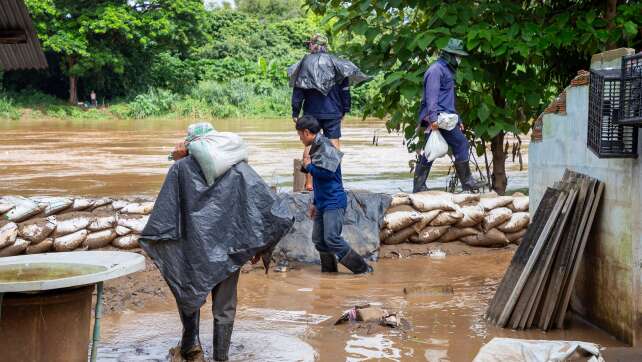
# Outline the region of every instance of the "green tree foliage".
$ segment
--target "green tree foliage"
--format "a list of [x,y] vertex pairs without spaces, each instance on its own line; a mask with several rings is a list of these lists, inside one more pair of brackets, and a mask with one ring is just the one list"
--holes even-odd
[[420,140],[416,136],[416,118],[421,97],[423,74],[441,47],[445,46],[450,37],[462,38],[472,56],[463,62],[457,74],[458,109],[466,125],[478,139],[492,142],[494,188],[502,194],[506,188],[503,145],[505,132],[522,133],[527,132],[534,117],[541,112],[550,99],[564,87],[577,70],[587,68],[591,55],[614,46],[641,46],[642,3],[624,0],[613,13],[607,14],[607,6],[601,1],[507,1],[485,0],[476,1],[394,0],[317,1],[307,0],[308,5],[316,12],[325,16],[333,31],[347,40],[346,51],[368,71],[383,71],[383,82],[376,102],[369,105],[369,113],[380,116],[390,116],[387,127],[404,131],[410,150],[414,150]]
[[301,0],[235,0],[236,6],[239,11],[257,16],[261,19],[266,19],[279,20],[295,18],[304,16],[303,3]]

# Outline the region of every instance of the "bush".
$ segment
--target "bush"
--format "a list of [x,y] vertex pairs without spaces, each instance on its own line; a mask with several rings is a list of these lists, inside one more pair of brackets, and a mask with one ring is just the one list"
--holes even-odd
[[0,118],[13,119],[20,119],[21,113],[14,104],[14,101],[5,95],[0,95]]
[[180,98],[170,91],[162,89],[156,89],[150,88],[147,92],[136,96],[133,101],[129,103],[129,112],[128,116],[134,118],[139,119],[154,116],[161,116],[166,114],[173,110],[176,102]]

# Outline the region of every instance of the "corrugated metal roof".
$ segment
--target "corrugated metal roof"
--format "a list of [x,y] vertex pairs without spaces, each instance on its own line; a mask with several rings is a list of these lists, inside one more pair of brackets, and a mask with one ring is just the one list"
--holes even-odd
[[0,67],[4,70],[31,69],[42,69],[47,68],[47,63],[28,11],[23,0],[0,0],[0,30],[24,30],[26,34],[26,43],[16,44],[0,44]]

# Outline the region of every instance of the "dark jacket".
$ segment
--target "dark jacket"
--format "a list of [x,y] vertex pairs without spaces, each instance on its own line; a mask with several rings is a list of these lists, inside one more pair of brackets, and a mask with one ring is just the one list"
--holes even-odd
[[341,84],[336,84],[330,91],[326,97],[316,89],[311,89],[293,88],[292,98],[291,102],[292,106],[292,117],[299,117],[302,107],[304,115],[311,115],[318,119],[335,119],[342,118],[345,114],[350,112],[351,106],[351,97],[349,87],[349,79],[345,78]]
[[424,90],[419,113],[418,122],[420,125],[427,126],[429,122],[436,121],[438,114],[443,112],[450,113],[456,113],[455,106],[455,84],[454,73],[444,59],[439,59],[429,67],[424,76]]
[[312,163],[307,166],[306,170],[312,175],[314,191],[314,204],[318,211],[341,209],[347,207],[347,198],[346,193],[343,187],[341,169],[340,162],[341,164],[342,153],[335,148],[328,139],[320,134],[318,134],[310,149],[310,155]]

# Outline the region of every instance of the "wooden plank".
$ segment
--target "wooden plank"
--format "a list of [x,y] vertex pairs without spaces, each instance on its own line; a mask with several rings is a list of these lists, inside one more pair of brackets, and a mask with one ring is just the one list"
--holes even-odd
[[591,207],[591,211],[584,229],[581,241],[574,263],[570,277],[568,287],[566,288],[564,297],[560,306],[560,310],[556,324],[557,328],[563,328],[564,320],[572,292],[574,288],[575,279],[577,275],[584,251],[594,220],[597,209],[600,203],[604,188],[604,183],[598,181],[594,200]]
[[552,231],[552,229],[563,207],[568,196],[568,194],[562,192],[557,200],[552,212],[539,236],[530,256],[523,268],[522,272],[519,276],[514,288],[510,294],[508,299],[497,321],[497,325],[504,327],[508,321],[517,300],[523,289],[535,263],[541,252],[546,240]]
[[549,217],[561,191],[548,187],[533,217],[532,223],[528,227],[525,235],[514,255],[509,266],[506,271],[489,306],[486,316],[487,319],[494,323],[496,322],[525,265],[529,258],[535,246],[536,241]]

